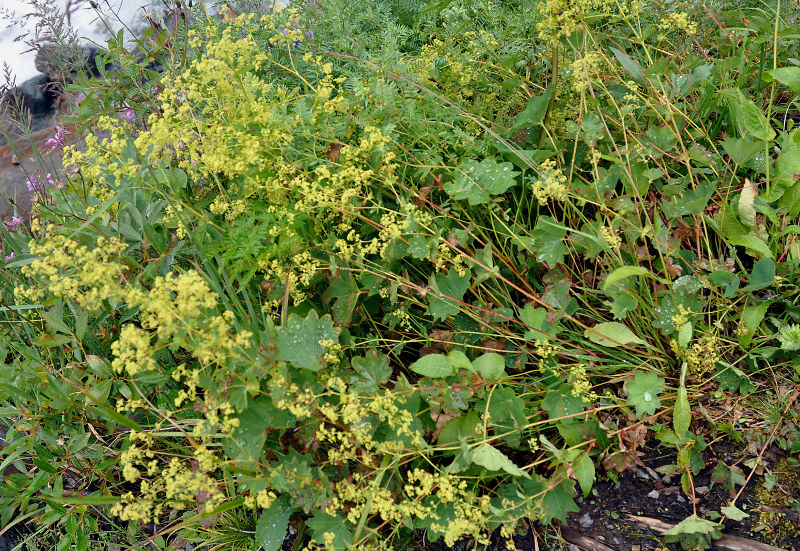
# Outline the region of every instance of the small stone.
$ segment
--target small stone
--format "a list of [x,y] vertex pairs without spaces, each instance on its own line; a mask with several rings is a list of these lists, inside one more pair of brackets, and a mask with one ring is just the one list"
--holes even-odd
[[21,164],[17,155],[18,154],[13,154],[11,159],[11,163],[16,166]]
[[578,522],[582,528],[586,529],[592,526],[593,524],[593,520],[591,517],[589,512],[586,512],[584,515],[579,518]]
[[656,490],[654,490],[647,494],[647,497],[654,499],[659,499],[660,497],[660,495],[658,491]]
[[669,475],[665,475],[664,477],[663,475],[662,482],[665,484],[670,484],[671,482],[671,478]]
[[679,495],[676,498],[677,501],[681,503],[685,503],[686,501],[686,500],[683,496]]
[[637,469],[636,473],[636,477],[644,480],[648,480],[650,479],[650,475],[644,470],[640,468],[641,469]]
[[653,469],[649,467],[644,467],[644,468],[647,472],[653,479],[657,481],[661,479],[658,473]]
[[696,495],[704,495],[708,494],[710,490],[708,486],[699,486],[694,489]]

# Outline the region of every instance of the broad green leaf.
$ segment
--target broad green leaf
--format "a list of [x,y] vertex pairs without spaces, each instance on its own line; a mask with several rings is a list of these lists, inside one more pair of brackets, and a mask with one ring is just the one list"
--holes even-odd
[[759,238],[753,235],[741,235],[728,238],[728,242],[733,245],[745,247],[748,250],[754,251],[765,257],[773,258],[774,256],[767,244]]
[[758,193],[757,187],[748,179],[745,179],[743,187],[739,198],[737,210],[742,223],[751,228],[755,228],[756,224],[756,212],[754,206],[754,201]]
[[635,344],[647,344],[643,340],[638,337],[626,326],[618,322],[604,322],[587,329],[584,332],[584,336],[593,342],[608,347],[617,347],[622,345]]
[[726,517],[732,520],[736,521],[740,521],[745,519],[749,517],[749,515],[740,509],[734,504],[730,503],[729,505],[721,507],[720,512]]
[[800,67],[792,66],[790,67],[783,67],[770,70],[765,72],[762,77],[765,82],[777,81],[789,87],[795,94],[800,94]]
[[533,241],[533,249],[536,254],[539,261],[550,266],[554,266],[559,263],[563,262],[564,258],[567,253],[567,248],[563,241],[567,231],[566,227],[559,224],[551,216],[540,216],[534,229],[531,233]]
[[756,331],[762,322],[769,307],[773,301],[762,301],[755,304],[747,304],[741,314],[741,322],[747,331],[746,334],[739,336],[739,345],[745,348],[749,345],[753,338]]
[[580,398],[573,395],[571,386],[567,384],[563,384],[559,389],[553,389],[547,392],[540,406],[548,413],[550,419],[558,419],[563,423],[571,423],[575,421],[575,416],[584,411],[585,407],[584,401]]
[[693,324],[690,322],[688,322],[683,324],[678,333],[678,342],[680,347],[685,350],[690,342],[692,338],[693,332]]
[[662,378],[652,371],[644,372],[636,371],[633,382],[628,382],[625,386],[628,392],[627,402],[636,408],[636,415],[640,419],[647,415],[653,415],[660,406],[660,401],[658,395],[663,391],[665,382]]
[[582,453],[572,465],[573,472],[586,498],[590,492],[595,479],[595,467],[593,462],[588,453]]
[[773,285],[775,282],[775,262],[770,258],[763,258],[754,265],[750,275],[750,279],[748,285],[741,289],[741,293],[763,289]]
[[764,151],[763,143],[753,141],[751,137],[743,138],[736,138],[728,137],[720,143],[727,154],[730,156],[732,161],[738,165],[742,165],[760,153]]
[[719,531],[722,526],[718,523],[701,518],[696,515],[692,515],[662,534],[668,536],[678,536],[686,534],[713,534]]
[[455,315],[460,311],[460,307],[456,300],[461,301],[470,284],[470,273],[468,272],[461,277],[454,268],[450,268],[449,272],[445,275],[440,274],[436,275],[434,279],[437,289],[443,296],[438,296],[434,293],[428,293],[429,303],[429,310],[435,321],[443,320],[449,316]]
[[691,422],[691,408],[688,399],[688,393],[685,384],[685,378],[688,364],[684,361],[676,400],[673,415],[673,427],[676,434],[681,438],[688,432]]
[[[337,515],[335,516],[316,510],[311,518],[306,521],[306,525],[312,530],[313,540],[318,544],[324,546],[330,551],[343,551],[351,547],[353,542],[353,536],[346,526],[345,519]],[[325,538],[325,533],[332,533],[334,537],[332,544],[329,548]]]
[[288,496],[282,495],[274,501],[270,507],[266,509],[260,514],[256,527],[256,539],[263,551],[278,551],[287,535],[288,521],[293,511]]
[[718,459],[718,463],[712,474],[712,482],[715,484],[721,484],[729,494],[733,495],[738,484],[740,486],[746,484],[746,478],[739,466],[735,465],[728,466],[724,461]]
[[644,75],[641,66],[638,61],[634,60],[624,52],[613,47],[610,47],[610,49],[625,70],[638,82],[642,84],[644,83]]
[[441,378],[451,376],[455,373],[455,367],[447,359],[443,354],[429,354],[419,359],[410,366],[411,370],[423,376],[434,378]]
[[464,352],[460,350],[453,350],[447,354],[447,360],[453,367],[455,371],[462,369],[469,371],[474,371],[472,363],[468,358]]
[[275,339],[278,359],[290,363],[296,367],[316,371],[321,370],[325,365],[324,355],[329,345],[324,346],[319,343],[338,343],[340,329],[334,328],[332,318],[327,314],[320,319],[316,311],[311,310],[304,320],[296,314],[290,314],[284,327],[277,327],[277,335]]
[[475,449],[472,454],[472,462],[491,471],[497,471],[502,470],[512,475],[528,478],[531,476],[518,467],[504,454],[486,442]]
[[534,96],[529,99],[525,109],[514,118],[514,122],[511,131],[515,131],[540,125],[544,120],[553,90],[551,85],[541,96]]
[[574,489],[573,484],[569,481],[564,481],[559,484],[545,493],[542,499],[542,522],[546,524],[550,523],[553,518],[557,518],[563,523],[567,523],[567,513],[572,512],[577,512],[580,510],[573,498],[574,494]]
[[369,392],[374,392],[378,390],[379,385],[386,383],[391,375],[391,369],[389,366],[389,358],[386,354],[378,355],[377,351],[372,350],[367,352],[364,357],[355,357],[351,360],[351,364],[357,375],[351,377],[350,381],[357,390],[361,390]]
[[354,278],[349,270],[339,270],[336,277],[330,279],[327,287],[323,293],[323,299],[328,303],[333,303],[331,307],[333,318],[337,325],[346,325],[350,323],[354,309],[357,303],[359,295],[359,290]]
[[266,397],[255,401],[249,401],[247,408],[238,415],[239,423],[228,438],[222,440],[226,451],[232,459],[240,461],[258,461],[261,457],[262,449],[266,441],[267,430],[271,425],[272,418],[266,405]]
[[739,288],[740,280],[738,276],[730,272],[724,271],[717,271],[709,274],[708,278],[711,283],[724,289],[723,296],[728,297],[733,296],[738,288]]
[[484,380],[489,381],[497,381],[501,379],[505,376],[505,358],[501,355],[497,353],[486,353],[475,359],[472,363],[474,370],[481,374]]
[[426,258],[430,253],[430,246],[427,240],[420,236],[416,236],[409,237],[408,251],[412,257],[418,260]]
[[492,197],[503,193],[516,184],[515,176],[520,174],[513,170],[513,165],[509,162],[498,163],[491,157],[479,162],[470,159],[461,164],[461,170],[454,180],[444,185],[444,191],[458,200],[467,200],[470,205],[475,205],[487,203],[492,200]]
[[742,100],[741,105],[743,112],[744,124],[747,130],[756,138],[767,142],[772,140],[777,136],[774,130],[760,108],[752,101],[744,97],[740,92]]
[[606,290],[612,285],[623,279],[634,276],[642,276],[654,278],[656,277],[646,268],[639,266],[623,266],[616,269],[608,275],[603,285],[604,290]]

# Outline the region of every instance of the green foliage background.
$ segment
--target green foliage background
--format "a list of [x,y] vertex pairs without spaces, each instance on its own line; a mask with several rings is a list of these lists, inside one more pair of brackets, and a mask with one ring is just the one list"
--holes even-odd
[[[418,529],[450,546],[465,536],[485,540],[496,527],[508,538],[521,518],[564,521],[578,490],[588,495],[597,476],[614,477],[639,460],[630,432],[642,424],[678,452],[675,468],[688,494],[708,439],[740,428],[694,424],[694,398],[710,389],[716,398],[767,391],[775,380],[796,380],[800,190],[800,136],[793,123],[800,86],[795,7],[756,9],[598,0],[494,3],[319,0],[306,6],[218,21],[195,9],[192,27],[152,31],[139,45],[144,61],[112,41],[101,57],[119,62],[119,71],[80,77],[73,88],[89,94],[69,123],[88,133],[85,147],[68,149],[64,185],[41,193],[28,231],[1,230],[8,260],[2,270],[0,420],[10,427],[0,460],[0,526],[36,519],[60,550],[135,540],[143,523],[155,523],[169,533],[227,548],[278,549],[290,518],[301,519],[313,545],[333,549],[405,545]],[[692,515],[674,535],[688,546],[705,546],[719,534],[718,523]],[[794,454],[800,442],[791,431],[778,443]],[[144,68],[155,57],[167,68],[162,75]]]

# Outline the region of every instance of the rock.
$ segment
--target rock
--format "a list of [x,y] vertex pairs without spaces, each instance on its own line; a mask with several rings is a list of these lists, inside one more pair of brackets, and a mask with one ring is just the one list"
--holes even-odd
[[647,497],[654,499],[659,499],[660,497],[660,495],[658,491],[656,490],[652,490],[651,492],[647,494]]
[[589,512],[586,512],[584,515],[579,518],[578,522],[582,528],[587,529],[593,525],[593,520]]
[[695,494],[700,495],[704,495],[708,494],[710,490],[708,486],[699,486],[694,489]]
[[79,71],[83,70],[94,76],[100,75],[96,64],[96,56],[98,52],[98,48],[88,45],[69,47],[64,47],[54,44],[43,44],[38,49],[35,59],[35,68],[46,75],[53,81],[61,81],[65,68],[73,76]]
[[686,500],[683,496],[679,495],[676,498],[677,501],[681,503],[685,503],[686,501]]
[[47,75],[40,75],[16,86],[6,93],[6,100],[18,107],[23,107],[28,110],[33,117],[39,117],[52,115],[55,102],[59,95],[53,88],[53,83]]

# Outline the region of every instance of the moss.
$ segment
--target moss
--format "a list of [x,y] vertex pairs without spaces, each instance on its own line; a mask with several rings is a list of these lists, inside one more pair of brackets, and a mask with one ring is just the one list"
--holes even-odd
[[776,466],[772,473],[778,478],[770,490],[763,484],[758,487],[755,493],[754,522],[755,529],[760,531],[764,538],[771,541],[780,542],[787,538],[795,538],[800,537],[800,525],[797,521],[797,515],[792,508],[800,502],[800,466],[795,459],[784,458]]

